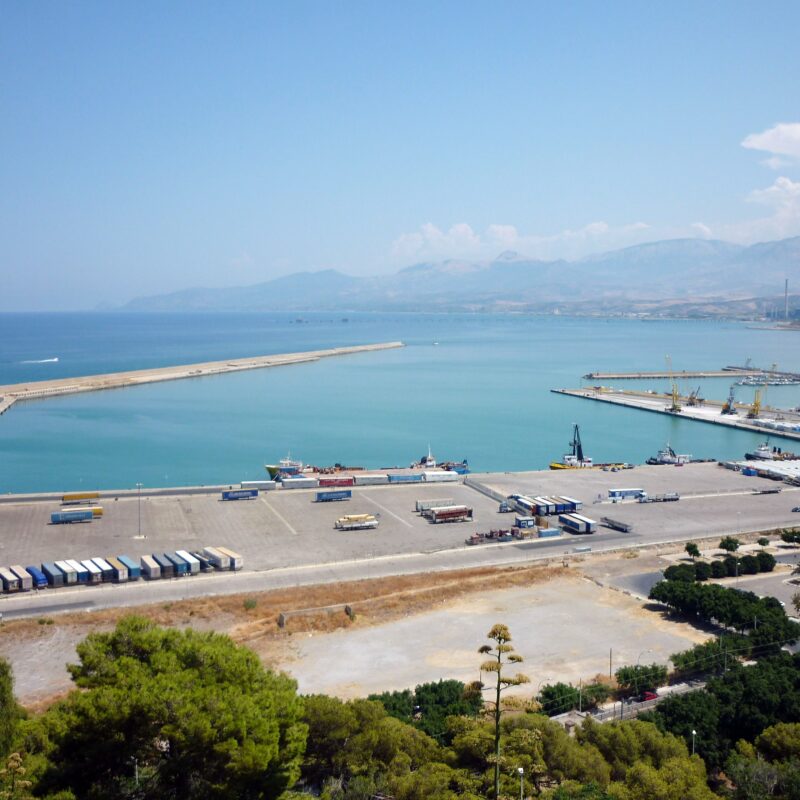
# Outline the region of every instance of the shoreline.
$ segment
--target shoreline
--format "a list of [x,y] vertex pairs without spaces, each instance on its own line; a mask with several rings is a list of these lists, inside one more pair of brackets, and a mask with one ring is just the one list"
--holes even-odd
[[84,392],[122,388],[166,381],[209,376],[254,369],[258,369],[317,361],[323,358],[400,348],[405,346],[402,341],[387,342],[285,354],[280,354],[162,367],[149,369],[19,383],[0,386],[0,416],[16,402]]

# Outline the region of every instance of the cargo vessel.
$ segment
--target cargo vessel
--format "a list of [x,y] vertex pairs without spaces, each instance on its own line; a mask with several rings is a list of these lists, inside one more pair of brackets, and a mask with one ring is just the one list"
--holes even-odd
[[303,471],[304,466],[302,462],[291,459],[290,452],[285,458],[281,459],[277,465],[273,464],[266,464],[265,469],[273,480],[279,477],[296,475]]
[[770,448],[768,442],[764,442],[753,452],[744,454],[747,460],[764,460],[787,461],[800,459],[800,456],[788,451],[784,451],[778,447],[774,447]]

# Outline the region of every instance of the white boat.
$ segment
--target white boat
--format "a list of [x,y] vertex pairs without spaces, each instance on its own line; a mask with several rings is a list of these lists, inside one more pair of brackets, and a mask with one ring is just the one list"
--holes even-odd
[[668,442],[664,449],[659,450],[656,457],[652,457],[647,460],[647,464],[653,465],[662,464],[681,465],[691,463],[693,457],[689,454],[677,454]]

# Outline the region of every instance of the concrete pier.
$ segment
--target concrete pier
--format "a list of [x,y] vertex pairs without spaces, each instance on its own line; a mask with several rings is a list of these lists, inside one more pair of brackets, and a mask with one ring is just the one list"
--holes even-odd
[[38,399],[75,393],[128,387],[164,381],[202,377],[246,370],[272,367],[316,361],[322,358],[398,348],[405,346],[402,342],[396,341],[296,353],[270,355],[133,371],[40,381],[0,386],[0,415],[16,401]]
[[704,422],[754,432],[766,436],[800,440],[800,432],[784,431],[757,424],[759,422],[776,421],[779,414],[782,422],[800,425],[800,413],[767,408],[763,408],[758,420],[747,419],[746,414],[751,406],[744,404],[735,404],[738,415],[721,415],[722,404],[718,401],[705,400],[702,406],[686,406],[686,398],[681,398],[682,411],[675,413],[669,410],[671,398],[665,395],[638,391],[609,389],[605,387],[593,387],[584,389],[551,389],[554,393],[624,406],[641,410],[664,414],[679,418]]
[[713,378],[722,377],[729,378],[750,376],[759,377],[766,375],[763,370],[728,367],[721,370],[690,371],[686,370],[669,372],[665,371],[645,372],[589,372],[582,377],[587,380],[629,380],[659,378],[657,379],[682,378]]

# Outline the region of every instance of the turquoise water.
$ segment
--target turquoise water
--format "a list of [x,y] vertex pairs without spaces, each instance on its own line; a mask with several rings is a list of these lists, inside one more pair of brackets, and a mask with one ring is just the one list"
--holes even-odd
[[[264,477],[263,465],[287,454],[317,465],[344,462],[374,468],[407,464],[425,453],[429,442],[438,458],[467,459],[476,471],[537,469],[566,452],[573,422],[579,422],[586,452],[598,461],[645,461],[669,440],[675,449],[698,457],[737,458],[764,437],[685,420],[554,395],[550,388],[581,386],[580,375],[593,370],[658,370],[669,352],[676,369],[713,369],[746,361],[800,371],[800,333],[750,329],[737,323],[615,320],[487,315],[359,314],[329,315],[230,314],[216,315],[0,314],[0,384],[22,381],[400,339],[409,345],[404,349],[323,360],[315,363],[20,403],[0,417],[0,492],[109,488],[223,483]],[[800,387],[769,387],[768,403],[785,406],[800,406]],[[706,397],[725,398],[729,379],[698,381]],[[751,399],[753,389],[737,386],[737,399]],[[639,385],[665,391],[668,380]],[[773,436],[773,443],[792,448],[792,444]],[[58,362],[22,363],[58,357]]]

